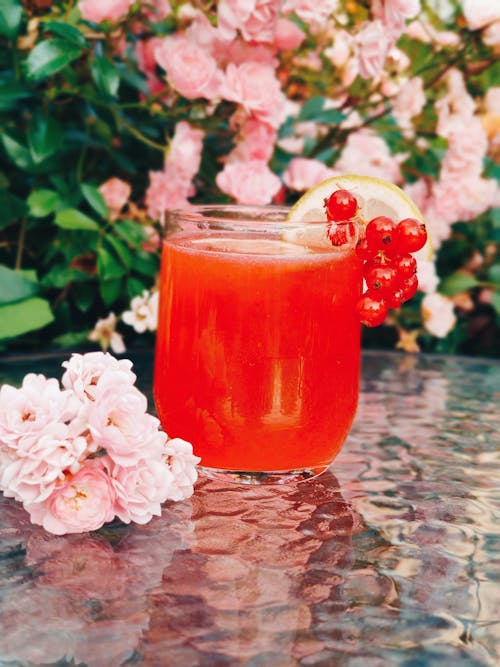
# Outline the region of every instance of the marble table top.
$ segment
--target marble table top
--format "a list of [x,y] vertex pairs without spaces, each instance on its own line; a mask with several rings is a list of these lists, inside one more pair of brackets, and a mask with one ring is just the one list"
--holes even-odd
[[[318,478],[290,486],[247,487],[200,479],[192,499],[166,505],[162,516],[143,526],[114,523],[92,534],[55,537],[30,524],[25,512],[13,501],[0,496],[0,667],[145,665],[173,667],[475,667],[500,665],[500,523],[499,407],[500,365],[494,361],[370,352],[364,355],[360,404],[352,433],[330,470]],[[63,356],[0,358],[0,382],[19,385],[24,374],[33,371],[60,377]],[[151,354],[135,355],[140,387],[151,394]]]

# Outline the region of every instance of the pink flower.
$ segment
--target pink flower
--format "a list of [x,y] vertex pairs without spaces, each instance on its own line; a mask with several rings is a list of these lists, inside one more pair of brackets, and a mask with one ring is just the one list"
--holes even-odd
[[171,171],[149,171],[150,184],[145,195],[145,202],[147,209],[148,215],[151,219],[163,221],[165,210],[179,208],[185,208],[189,206],[187,199],[191,185],[186,183],[180,179],[173,177]]
[[238,66],[231,63],[227,68],[225,79],[221,88],[221,94],[224,99],[241,104],[247,113],[275,128],[279,126],[283,119],[284,103],[284,97],[278,80],[272,67],[268,65],[254,62],[245,62]]
[[133,327],[136,332],[143,333],[146,331],[155,331],[157,327],[158,317],[159,291],[150,292],[147,290],[143,290],[142,295],[138,295],[131,300],[130,305],[130,310],[126,311],[122,314],[122,318],[123,322]]
[[196,466],[201,459],[193,454],[193,449],[190,443],[179,438],[174,438],[167,441],[164,455],[164,459],[173,474],[173,477],[168,494],[168,499],[176,501],[185,499],[189,497],[193,494],[193,486],[196,481],[198,476]]
[[267,123],[262,122],[255,118],[249,117],[242,127],[240,132],[239,139],[236,146],[230,154],[229,161],[243,161],[260,160],[266,162],[272,157],[277,134],[276,130],[272,126]]
[[371,4],[372,13],[375,19],[380,19],[395,42],[399,38],[405,27],[405,23],[407,19],[415,17],[420,11],[420,0],[373,0]]
[[355,40],[358,47],[359,63],[359,73],[362,78],[366,79],[375,78],[381,73],[389,50],[391,45],[387,36],[387,33],[381,21],[377,20],[371,22],[367,22],[357,35]]
[[274,44],[279,50],[290,51],[299,48],[306,37],[306,34],[295,22],[285,18],[279,18],[276,24],[276,28],[274,38]]
[[181,121],[176,124],[173,138],[170,144],[169,150],[166,161],[166,171],[170,170],[174,172],[177,179],[177,177],[189,184],[197,173],[200,167],[203,144],[204,132],[194,127],[185,121]]
[[316,185],[326,179],[339,173],[329,168],[325,164],[318,160],[305,158],[293,158],[290,162],[288,168],[283,174],[283,180],[286,186],[291,189],[297,191],[304,191]]
[[107,317],[98,319],[93,330],[88,334],[88,339],[94,342],[98,342],[103,350],[106,351],[109,347],[114,353],[119,354],[125,352],[125,346],[122,335],[116,331],[117,319],[115,314],[112,311]]
[[436,292],[435,293],[427,294],[423,299],[421,304],[422,316],[425,328],[434,336],[441,338],[445,338],[455,325],[456,321],[456,317],[454,313],[454,304],[450,299]]
[[164,461],[159,457],[142,459],[132,467],[124,467],[116,464],[110,459],[104,461],[109,472],[116,497],[114,510],[117,516],[125,523],[135,522],[141,524],[148,523],[154,515],[161,516],[161,504],[169,497],[174,483],[174,476]]
[[121,385],[131,385],[135,383],[136,377],[132,370],[132,362],[127,359],[118,360],[109,353],[97,352],[90,352],[83,355],[74,353],[68,361],[63,362],[62,366],[66,369],[62,377],[62,385],[67,389],[72,390],[81,401],[95,401],[95,395],[96,387],[101,377],[108,372],[119,372],[121,376],[120,381]]
[[9,463],[0,466],[0,487],[7,497],[13,497],[17,500],[26,504],[43,501],[52,493],[57,483],[64,479],[65,471],[77,472],[87,449],[87,439],[81,436],[72,437],[71,430],[65,423],[54,423],[47,426],[35,440],[31,438],[21,439],[17,448]]
[[477,30],[485,27],[500,19],[500,7],[498,2],[493,2],[490,0],[462,0],[462,10],[466,20],[468,28],[471,30]]
[[126,16],[135,0],[79,0],[78,5],[81,15],[84,20],[96,23],[100,23],[106,20],[114,22],[120,20]]
[[217,17],[218,27],[222,37],[228,41],[233,40],[238,29],[245,40],[256,42],[272,42],[281,2],[277,0],[220,0],[217,4]]
[[417,257],[417,263],[418,287],[419,291],[426,293],[432,293],[436,291],[440,281],[436,271],[436,264],[432,261]]
[[169,0],[150,0],[146,3],[140,3],[145,6],[143,9],[144,15],[151,21],[161,21],[171,15],[172,9],[170,5]]
[[162,43],[162,39],[158,37],[152,37],[147,39],[138,39],[135,44],[135,54],[139,68],[146,76],[147,81],[150,93],[155,95],[164,90],[167,96],[167,87],[164,81],[159,78],[156,73],[156,58],[155,56],[156,50]]
[[392,103],[394,116],[400,125],[404,126],[408,124],[411,119],[421,113],[426,101],[422,77],[413,77],[402,86]]
[[166,71],[169,82],[173,88],[183,96],[189,99],[201,98],[212,99],[219,95],[220,81],[220,74],[215,61],[209,53],[184,36],[178,35],[174,37],[166,37],[156,49],[155,53],[158,64]]
[[402,181],[401,171],[397,157],[392,155],[386,142],[372,130],[365,128],[350,134],[339,159],[333,167],[341,173],[352,173],[381,178],[397,184]]
[[271,202],[272,198],[281,188],[281,181],[269,168],[265,162],[258,160],[253,160],[248,162],[238,162],[226,164],[223,170],[217,174],[216,183],[223,192],[230,195],[240,204],[265,205]]
[[105,449],[110,458],[117,464],[127,467],[134,466],[140,459],[158,456],[162,451],[167,435],[159,430],[159,420],[147,413],[147,399],[136,387],[122,383],[123,373],[110,371],[102,376],[98,382],[94,393],[95,401],[89,404],[88,423],[90,434],[98,447]]
[[112,177],[106,181],[99,187],[99,191],[103,197],[105,202],[110,210],[112,218],[116,218],[129,199],[131,192],[131,186],[126,182],[116,177]]
[[79,402],[71,391],[61,391],[58,381],[54,379],[48,379],[44,376],[31,373],[24,377],[21,388],[15,388],[7,384],[3,385],[0,389],[0,449],[8,447],[17,450],[22,439],[24,447],[28,447],[39,438],[46,428],[58,422],[66,423],[75,418],[80,408]]
[[32,522],[43,526],[45,530],[58,535],[96,530],[114,518],[115,492],[111,481],[104,469],[100,459],[92,459],[87,461],[75,475],[71,475],[44,501],[25,505]]
[[338,0],[286,0],[283,7],[283,12],[288,15],[293,12],[306,24],[319,25],[323,24],[328,18],[338,7]]

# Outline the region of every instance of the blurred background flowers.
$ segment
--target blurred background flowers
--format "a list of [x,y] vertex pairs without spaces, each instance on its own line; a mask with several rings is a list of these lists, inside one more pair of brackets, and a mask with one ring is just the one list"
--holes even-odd
[[364,331],[364,346],[497,356],[500,313],[498,242],[500,234],[500,6],[490,0],[235,0],[179,2],[164,0],[88,0],[51,2],[46,0],[0,0],[0,350],[23,350],[96,346],[119,353],[129,347],[151,344],[157,320],[159,243],[167,209],[197,202],[292,203],[309,187],[336,173],[358,173],[384,178],[404,188],[423,211],[433,241],[434,257],[419,262],[420,293],[379,328]]

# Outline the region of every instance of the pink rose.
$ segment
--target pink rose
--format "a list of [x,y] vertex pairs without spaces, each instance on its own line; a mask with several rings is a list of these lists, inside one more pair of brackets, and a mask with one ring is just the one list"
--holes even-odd
[[115,505],[114,510],[117,516],[125,523],[135,522],[141,524],[148,523],[154,515],[161,516],[161,505],[169,496],[174,481],[174,477],[170,469],[160,457],[142,459],[132,467],[124,467],[116,464],[110,459],[105,461],[115,493]]
[[285,18],[281,18],[277,20],[274,38],[274,45],[280,50],[289,51],[299,48],[306,37],[306,34],[295,22]]
[[417,16],[420,11],[420,0],[373,0],[371,6],[372,14],[375,19],[380,19],[395,42],[399,38],[405,27],[406,20]]
[[272,42],[281,2],[277,0],[220,0],[217,4],[217,20],[219,30],[223,38],[229,41],[234,39],[238,30],[246,41],[261,42]]
[[293,12],[306,24],[311,24],[314,26],[318,26],[324,23],[328,18],[338,7],[338,0],[286,0],[282,10],[287,15]]
[[224,99],[240,104],[248,114],[254,116],[263,122],[267,122],[273,127],[278,127],[282,122],[284,110],[284,97],[274,70],[270,65],[253,62],[245,62],[238,66],[231,63],[227,68],[225,78],[221,88],[221,94]]
[[135,0],[79,0],[78,5],[81,15],[84,20],[96,23],[100,23],[106,20],[114,22],[120,20],[126,16]]
[[57,483],[64,478],[65,471],[77,472],[87,450],[87,439],[81,436],[73,437],[68,426],[62,423],[49,424],[38,436],[37,439],[20,439],[15,456],[11,457],[10,464],[5,459],[0,467],[0,487],[7,497],[13,497],[22,503],[29,504],[45,500],[53,491]]
[[455,325],[456,319],[453,302],[448,298],[436,292],[431,294],[427,294],[423,299],[421,305],[422,317],[425,328],[434,336],[440,338],[445,338]]
[[218,95],[220,84],[220,74],[215,61],[209,53],[184,36],[177,36],[173,37],[166,37],[156,49],[155,54],[157,62],[167,73],[168,80],[173,88],[183,96],[189,99],[201,98],[212,99]]
[[371,129],[365,128],[350,134],[339,159],[333,167],[341,173],[352,173],[381,178],[397,184],[402,182],[402,177],[398,157],[392,155],[386,142]]
[[288,168],[283,174],[283,180],[286,186],[291,189],[297,191],[304,191],[314,186],[328,178],[338,174],[338,171],[328,168],[325,164],[318,160],[305,158],[293,158],[290,162]]
[[115,462],[126,467],[135,465],[140,459],[158,456],[163,449],[166,438],[166,434],[159,430],[159,422],[157,418],[146,413],[147,405],[147,399],[136,387],[121,383],[122,373],[109,372],[100,379],[95,389],[95,402],[90,404],[88,414],[88,424],[91,435],[98,447],[105,449],[110,458]]
[[129,199],[131,192],[131,186],[126,182],[116,177],[112,177],[99,186],[99,191],[103,197],[105,202],[110,210],[111,216],[112,218],[116,218]]
[[22,438],[25,447],[36,441],[46,427],[58,422],[66,423],[75,418],[81,405],[72,391],[61,391],[58,381],[54,379],[48,379],[44,376],[31,373],[24,377],[21,388],[15,388],[6,384],[0,388],[0,447],[17,449]]
[[413,77],[402,86],[392,103],[393,109],[393,114],[399,124],[404,125],[414,117],[420,114],[425,104],[426,100],[422,77]]
[[177,178],[171,173],[175,170],[175,166],[168,171],[149,171],[150,184],[145,194],[145,202],[148,214],[151,219],[163,222],[165,212],[169,209],[181,208],[185,208],[189,206],[187,198],[190,194],[191,182],[187,183],[179,178]]
[[170,144],[169,150],[166,161],[166,171],[173,172],[176,177],[189,184],[197,173],[200,168],[203,145],[204,132],[194,127],[185,121],[181,121],[176,124],[174,134]]
[[45,501],[26,505],[26,509],[29,513],[32,522],[42,526],[49,532],[59,535],[96,530],[114,518],[115,493],[111,480],[104,470],[102,462],[98,459],[91,459],[86,461],[83,467],[74,475],[68,476],[65,481],[61,483]]
[[362,78],[368,79],[377,77],[382,71],[388,52],[391,45],[388,39],[386,31],[380,19],[371,22],[367,22],[356,36],[356,43],[358,47],[359,63],[359,73]]
[[239,138],[236,146],[231,153],[229,157],[229,161],[239,161],[244,162],[254,160],[260,160],[266,162],[270,159],[273,154],[277,133],[275,129],[267,123],[262,122],[255,118],[249,117],[240,130]]
[[462,0],[462,10],[466,20],[468,28],[471,30],[477,30],[485,27],[497,21],[500,21],[500,7],[498,3],[491,0]]
[[121,373],[120,381],[122,384],[134,385],[136,377],[132,370],[132,362],[127,359],[118,360],[109,353],[99,352],[90,352],[83,355],[74,353],[68,361],[63,362],[62,366],[66,369],[62,377],[62,384],[67,389],[71,389],[78,397],[82,401],[95,400],[95,392],[97,384],[102,375],[110,371]]
[[216,183],[223,192],[230,195],[240,204],[263,205],[269,204],[274,196],[281,188],[281,181],[269,168],[265,162],[258,160],[253,160],[248,162],[238,162],[226,164],[223,170],[217,174]]
[[196,466],[201,459],[193,454],[193,448],[190,443],[179,438],[174,438],[167,441],[164,455],[164,459],[173,474],[173,478],[168,493],[168,499],[176,501],[185,499],[189,497],[193,494],[193,487],[198,477]]

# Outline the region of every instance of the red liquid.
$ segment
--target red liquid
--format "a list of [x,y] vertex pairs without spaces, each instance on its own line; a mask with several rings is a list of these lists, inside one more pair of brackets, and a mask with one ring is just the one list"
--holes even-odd
[[287,254],[279,254],[280,242],[264,241],[260,251],[273,254],[255,254],[255,246],[242,253],[211,250],[210,239],[193,241],[193,236],[167,240],[163,247],[160,306],[155,365],[155,401],[160,419],[169,436],[183,438],[191,442],[202,466],[237,471],[285,471],[326,466],[334,459],[350,429],[356,410],[359,386],[360,326],[354,310],[361,286],[361,270],[353,249],[335,249],[308,253],[300,246],[286,245]]

